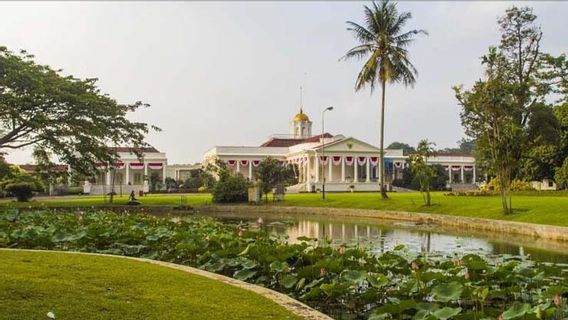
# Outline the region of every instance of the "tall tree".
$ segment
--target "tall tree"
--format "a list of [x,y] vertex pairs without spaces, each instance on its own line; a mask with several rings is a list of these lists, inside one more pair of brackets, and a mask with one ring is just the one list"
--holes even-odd
[[551,106],[546,103],[548,95],[561,87],[563,81],[557,81],[564,67],[561,57],[557,59],[540,52],[542,33],[532,9],[527,7],[522,8],[510,7],[498,21],[501,33],[501,40],[498,48],[490,48],[490,53],[481,58],[486,70],[485,79],[478,81],[469,92],[456,87],[456,96],[462,108],[462,124],[470,138],[476,139],[476,156],[499,180],[504,213],[511,213],[511,196],[507,205],[507,195],[512,179],[524,176],[536,177],[551,176],[551,171],[544,168],[554,162],[550,155],[555,154],[554,135],[557,126],[552,116]]
[[384,182],[384,131],[386,84],[401,83],[407,86],[413,86],[416,81],[417,71],[410,61],[407,48],[413,41],[416,35],[428,33],[424,30],[417,30],[403,31],[403,29],[412,16],[410,12],[398,12],[396,4],[387,0],[383,0],[379,3],[373,2],[371,7],[364,5],[365,26],[351,21],[347,21],[348,26],[347,30],[351,32],[355,38],[360,44],[354,47],[347,52],[343,59],[357,58],[365,61],[356,81],[355,88],[356,92],[369,85],[372,93],[377,83],[381,88],[380,143],[380,187],[382,199],[388,199]]
[[456,97],[462,108],[461,121],[465,129],[465,133],[476,140],[476,158],[485,164],[489,172],[497,176],[499,180],[503,211],[507,214],[512,210],[507,202],[507,196],[518,162],[517,150],[520,148],[522,136],[521,126],[518,122],[518,109],[513,97],[513,89],[506,79],[506,60],[495,48],[491,48],[489,54],[482,59],[486,69],[486,79],[477,81],[471,90],[463,91],[461,87],[455,87]]
[[396,142],[393,142],[387,146],[387,149],[401,149],[403,150],[403,154],[406,155],[414,153],[416,151],[415,148],[406,143],[400,142],[394,141]]
[[148,146],[144,139],[150,129],[159,129],[140,122],[134,122],[127,119],[127,114],[149,105],[139,102],[128,104],[120,104],[109,96],[100,92],[96,85],[97,79],[79,79],[72,76],[64,76],[61,71],[34,62],[34,57],[24,51],[13,53],[5,47],[0,47],[0,153],[32,145],[39,154],[55,155],[62,161],[71,165],[73,169],[86,174],[95,173],[97,162],[114,163],[117,156],[108,146],[124,145],[136,148]]
[[422,193],[424,200],[426,206],[431,206],[431,198],[430,189],[432,181],[436,174],[435,169],[428,165],[427,160],[434,152],[433,147],[435,144],[425,139],[419,142],[416,149],[416,153],[411,155],[409,159],[411,163],[411,168],[412,172],[415,176],[419,183],[420,187],[420,192]]

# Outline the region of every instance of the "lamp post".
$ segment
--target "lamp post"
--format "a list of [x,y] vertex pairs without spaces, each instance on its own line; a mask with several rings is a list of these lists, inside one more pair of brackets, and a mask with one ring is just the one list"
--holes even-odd
[[323,175],[322,184],[322,200],[325,200],[325,191],[326,173],[325,169],[326,167],[324,163],[323,158],[325,158],[325,142],[324,131],[325,133],[324,118],[325,112],[333,110],[333,106],[332,106],[325,108],[322,112],[322,132],[321,136],[322,142],[322,170],[322,177]]

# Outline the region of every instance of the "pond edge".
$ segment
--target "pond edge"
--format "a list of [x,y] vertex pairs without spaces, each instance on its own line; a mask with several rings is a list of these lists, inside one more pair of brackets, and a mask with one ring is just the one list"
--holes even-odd
[[303,303],[288,296],[270,289],[252,284],[232,278],[192,267],[168,262],[143,258],[107,254],[70,251],[46,250],[22,249],[0,248],[1,251],[43,252],[48,252],[57,253],[76,254],[94,256],[99,256],[113,258],[118,258],[148,263],[181,271],[217,281],[239,288],[250,291],[262,296],[283,307],[292,313],[307,320],[332,320],[334,319],[308,306]]
[[253,212],[264,213],[291,214],[305,214],[342,217],[348,217],[369,218],[389,220],[414,222],[418,224],[437,225],[455,227],[462,230],[476,230],[499,233],[504,233],[528,236],[536,238],[560,241],[568,241],[568,227],[500,220],[446,215],[440,214],[421,213],[401,211],[389,211],[368,209],[316,207],[279,206],[263,205],[208,205],[194,207],[194,211],[207,213],[208,212],[249,213]]

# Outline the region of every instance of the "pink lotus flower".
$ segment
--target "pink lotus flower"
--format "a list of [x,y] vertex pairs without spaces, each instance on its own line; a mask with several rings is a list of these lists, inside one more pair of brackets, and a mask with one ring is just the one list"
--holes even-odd
[[419,267],[416,261],[412,261],[411,265],[411,269],[414,270],[418,270],[419,268]]
[[260,217],[257,219],[257,223],[260,225],[264,223],[264,221],[262,217]]
[[470,276],[468,271],[466,271],[464,275],[464,278],[467,280],[469,280]]
[[554,303],[556,306],[560,306],[562,303],[562,299],[560,295],[558,294],[557,293],[554,297]]

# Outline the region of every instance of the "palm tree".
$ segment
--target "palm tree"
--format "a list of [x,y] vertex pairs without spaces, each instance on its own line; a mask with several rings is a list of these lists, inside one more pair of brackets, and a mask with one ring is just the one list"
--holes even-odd
[[355,89],[357,91],[363,88],[368,84],[373,92],[376,83],[380,83],[382,92],[381,103],[380,130],[380,186],[382,199],[388,199],[384,183],[384,130],[385,96],[386,83],[402,83],[406,86],[413,86],[416,80],[417,71],[410,61],[406,47],[413,42],[415,35],[428,33],[424,30],[413,30],[402,33],[402,29],[411,17],[411,12],[399,13],[396,7],[396,3],[392,3],[387,0],[383,0],[379,3],[373,2],[372,7],[364,6],[365,26],[347,20],[348,26],[347,30],[352,32],[355,38],[360,44],[349,50],[342,59],[357,58],[366,60],[356,80]]

